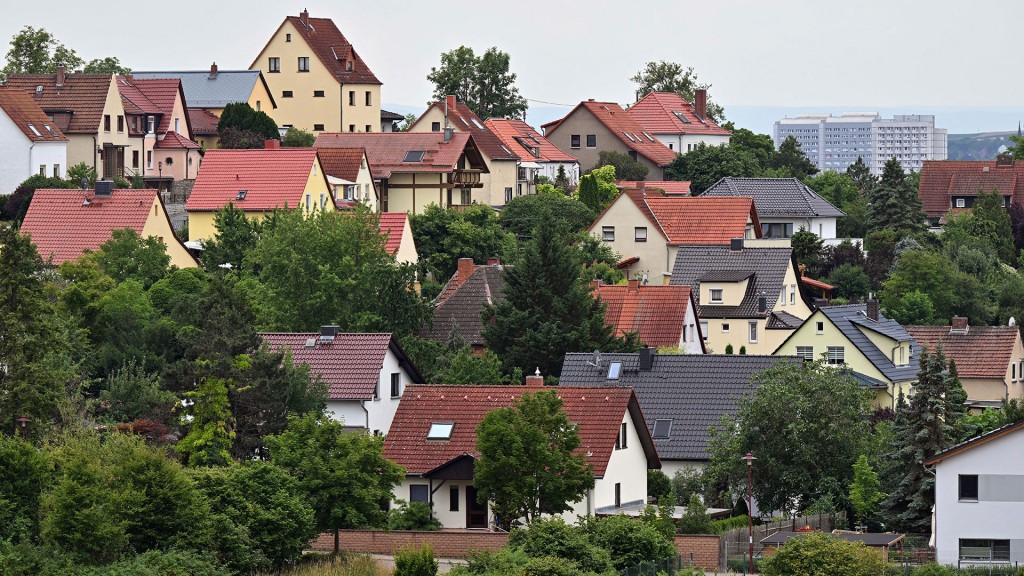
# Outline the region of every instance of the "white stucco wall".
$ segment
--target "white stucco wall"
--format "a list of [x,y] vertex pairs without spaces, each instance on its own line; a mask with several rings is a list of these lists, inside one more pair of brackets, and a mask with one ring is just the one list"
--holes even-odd
[[22,182],[34,174],[38,174],[40,165],[46,165],[45,174],[48,178],[53,176],[53,167],[57,164],[59,177],[66,177],[67,151],[66,142],[32,142],[0,108],[0,182],[0,194],[10,194]]
[[[700,471],[706,467],[707,462],[703,462],[682,460],[667,460],[663,459],[661,471],[667,475],[671,480],[680,470],[692,469]],[[685,505],[685,503],[677,503],[680,505]]]
[[[591,512],[615,505],[615,485],[620,484],[620,501],[622,505],[638,502],[645,502],[647,495],[647,478],[648,462],[639,438],[636,425],[627,411],[622,421],[627,424],[627,437],[626,448],[613,450],[604,476],[596,480]],[[574,507],[571,518],[588,513],[586,498]]]
[[357,427],[366,428],[366,413],[363,408],[363,401],[357,400],[328,400],[326,408],[327,415],[333,419],[343,422],[346,427]]
[[807,230],[816,234],[821,238],[827,240],[836,238],[836,218],[805,218],[783,217],[775,217],[759,216],[759,221],[762,225],[773,223],[787,223],[792,224],[793,234],[803,229]]
[[730,136],[716,135],[705,135],[693,134],[689,135],[677,134],[653,134],[655,138],[677,153],[684,154],[696,147],[703,142],[710,146],[723,146],[729,144]]
[[547,177],[553,181],[557,178],[559,166],[564,166],[565,175],[569,180],[572,185],[577,185],[579,181],[579,164],[576,162],[571,163],[565,162],[545,162],[540,164],[541,168],[540,174]]
[[[343,421],[346,427],[362,427],[375,434],[385,435],[389,429],[399,404],[401,395],[405,388],[411,381],[409,374],[400,366],[397,356],[389,349],[383,361],[378,381],[378,398],[371,400],[327,400],[327,414],[334,419]],[[391,373],[400,373],[400,386],[397,397],[391,397]]]

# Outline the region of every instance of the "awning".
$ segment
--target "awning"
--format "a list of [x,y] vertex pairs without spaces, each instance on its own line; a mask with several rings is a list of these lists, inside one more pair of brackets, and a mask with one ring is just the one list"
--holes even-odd
[[523,168],[527,168],[540,169],[543,167],[541,165],[535,162],[532,162],[529,161],[525,162],[520,162],[519,166]]
[[356,183],[347,180],[328,175],[326,177],[329,184],[334,185],[353,185]]

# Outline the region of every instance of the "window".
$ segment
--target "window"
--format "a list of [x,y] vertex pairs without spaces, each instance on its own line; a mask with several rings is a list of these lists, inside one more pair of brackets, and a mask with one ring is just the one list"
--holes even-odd
[[707,341],[708,333],[708,322],[706,321],[701,321],[700,326],[702,337],[705,342]]
[[397,398],[401,396],[401,377],[400,373],[392,373],[390,383],[390,392],[391,398]]
[[570,136],[570,147],[573,149],[579,149],[581,146],[581,138],[579,134],[575,134]]
[[325,92],[322,90],[314,90],[313,95],[313,97],[319,97],[321,98],[325,96]]
[[60,164],[53,164],[53,178],[57,178],[61,177],[60,172]]
[[656,419],[654,425],[652,436],[655,439],[666,439],[670,438],[671,430],[673,421],[670,419]]
[[440,440],[446,440],[450,439],[454,427],[454,423],[447,422],[435,422],[432,423],[427,435],[427,439]]
[[280,57],[269,57],[268,60],[268,73],[276,73],[280,72]]
[[282,97],[285,98],[292,98],[293,96],[293,91],[289,90],[287,90],[282,92]]
[[762,238],[790,238],[793,233],[793,223],[762,223]]
[[371,95],[371,91],[366,91],[365,94],[365,105],[367,106],[371,106],[372,99]]
[[431,125],[431,131],[434,132],[440,132],[441,130],[441,123],[439,122],[432,122]]
[[256,111],[261,111],[261,102],[262,101],[258,100],[256,102]]
[[139,151],[137,150],[133,150],[132,153],[132,167],[134,168],[138,168],[139,166]]
[[961,198],[957,198],[956,200],[955,198],[955,207],[958,208],[964,208],[965,206],[965,199]]
[[104,115],[104,131],[109,132],[111,129],[111,116],[109,115]]
[[962,539],[959,541],[960,545],[959,559],[964,560],[985,561],[1010,562],[1010,549],[1009,540],[969,539]]
[[348,94],[348,103],[350,106],[354,106],[355,98],[355,91],[350,90]]
[[450,489],[449,499],[450,503],[449,511],[459,511],[459,501],[460,491],[458,486],[451,486]]
[[403,162],[421,162],[426,152],[424,151],[411,150],[413,151],[408,151],[403,160]]
[[829,364],[836,365],[841,365],[845,364],[845,354],[844,347],[840,346],[827,346],[826,362]]
[[617,508],[621,507],[621,483],[615,483],[614,491],[615,503],[615,507]]
[[596,143],[596,135],[590,134],[589,133],[586,137],[586,144],[588,148],[596,148],[597,144]]
[[147,116],[147,121],[148,125],[147,129],[147,133],[154,133],[156,125],[156,120],[154,116]]
[[728,323],[723,323],[722,326],[722,332],[725,333],[729,333],[730,331],[730,324]]
[[[175,117],[177,118],[174,118],[174,130],[176,133],[180,133],[180,118]],[[120,127],[121,123],[121,119],[119,116],[119,132],[121,129]]]
[[349,127],[349,131],[350,133],[354,133],[355,131],[355,126],[354,124],[350,124]]
[[610,362],[609,367],[607,378],[611,380],[615,380],[619,379],[621,372],[621,362]]
[[147,168],[152,169],[153,167],[153,151],[149,150],[151,151],[147,151]]
[[291,42],[291,35],[292,34],[288,33],[286,35],[286,42]]
[[709,288],[710,300],[711,303],[723,303],[723,295],[724,291],[720,288]]
[[47,176],[46,175],[46,165],[42,163],[39,167],[39,175],[43,177]]
[[[124,116],[119,115],[118,117],[117,115],[117,131],[119,132],[123,132],[124,130]],[[177,124],[177,118],[176,121],[176,126],[175,131],[177,132],[178,131]]]
[[796,286],[795,283],[790,286],[790,294],[789,301],[790,305],[795,304]]
[[978,475],[959,475],[959,491],[958,493],[960,501],[978,501],[979,491]]
[[460,190],[460,201],[462,205],[468,205],[472,203],[471,194],[471,189],[465,188]]
[[602,226],[602,236],[604,241],[611,242],[615,240],[615,230],[614,226]]
[[815,325],[816,334],[823,334],[824,330],[824,322],[822,321],[817,321]]
[[505,190],[505,202],[506,204],[512,201],[512,188],[510,187],[506,187]]
[[367,133],[371,132],[371,125],[365,125],[365,127],[364,131]]
[[614,449],[618,450],[627,448],[627,423],[621,423],[620,430],[616,440]]
[[1017,378],[1016,363],[1012,363],[1014,364],[1011,364],[1011,380],[1016,382]]
[[323,192],[320,195],[320,207],[321,209],[325,208],[326,202],[326,196]]
[[306,204],[306,210],[307,212],[311,210],[311,196],[312,195],[308,194],[305,196]]
[[[373,397],[372,395],[373,400],[379,400],[380,398],[380,386],[379,381],[375,384],[373,392]],[[306,198],[309,198],[308,194]]]
[[410,502],[423,502],[425,503],[429,501],[429,489],[428,485],[417,484],[410,486]]
[[298,72],[309,72],[309,57],[298,57]]
[[647,242],[647,227],[635,227],[635,242]]
[[796,346],[796,355],[801,358],[805,361],[813,361],[814,359],[812,346]]
[[323,124],[314,124],[313,126],[313,130],[316,131],[324,131],[325,129],[325,125]]
[[749,321],[748,324],[748,341],[751,343],[756,343],[758,340],[758,325],[757,321]]

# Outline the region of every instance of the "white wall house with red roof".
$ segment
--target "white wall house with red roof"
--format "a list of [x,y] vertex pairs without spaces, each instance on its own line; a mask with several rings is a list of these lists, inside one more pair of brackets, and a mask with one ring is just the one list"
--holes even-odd
[[386,251],[393,256],[398,263],[405,263],[414,264],[418,263],[418,255],[408,216],[408,214],[403,212],[380,213],[379,228],[386,237]]
[[688,102],[675,92],[650,92],[627,110],[628,114],[649,133],[670,149],[683,155],[701,144],[712,146],[723,146],[729,143],[731,132],[717,125],[707,114],[707,90],[699,89],[694,91],[694,103]]
[[9,194],[23,181],[36,174],[61,178],[66,177],[67,149],[68,140],[59,129],[27,94],[9,89],[0,89],[0,159],[0,193]]

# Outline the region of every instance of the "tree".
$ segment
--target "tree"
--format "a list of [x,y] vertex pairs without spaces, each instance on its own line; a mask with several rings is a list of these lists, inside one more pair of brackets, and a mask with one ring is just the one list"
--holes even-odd
[[414,114],[410,113],[405,115],[403,121],[398,127],[398,132],[407,132],[419,117]]
[[235,207],[234,203],[230,202],[214,214],[214,224],[217,232],[215,237],[204,241],[202,261],[204,268],[212,272],[240,269],[247,254],[255,247],[261,228],[259,222],[246,216],[244,211]]
[[502,255],[510,239],[504,230],[495,211],[488,205],[475,204],[460,212],[446,209],[432,203],[421,213],[410,216],[410,222],[422,268],[443,284],[456,272],[459,258],[471,258],[478,263],[485,263],[489,258]]
[[316,138],[315,135],[302,129],[292,127],[288,129],[285,135],[281,140],[282,147],[301,147],[308,148],[313,147]]
[[612,559],[613,568],[619,572],[645,562],[656,561],[676,556],[678,552],[671,538],[663,534],[651,523],[642,521],[620,514],[599,519],[589,520],[584,524],[587,533],[592,543],[608,551]]
[[648,471],[648,498],[653,498],[653,501],[657,501],[661,498],[672,494],[672,481],[663,471],[652,469]]
[[793,255],[798,264],[806,265],[807,275],[820,276],[820,268],[822,260],[822,255],[824,247],[824,241],[816,234],[803,228],[801,228],[793,234],[790,240],[793,251]]
[[923,231],[925,216],[917,188],[911,185],[899,161],[894,156],[886,162],[880,182],[873,187],[869,195],[871,225],[873,229],[889,228],[905,234]]
[[1009,138],[1011,145],[1007,148],[1006,153],[1011,154],[1014,159],[1019,160],[1024,160],[1024,136],[1018,135],[1011,135]]
[[522,374],[518,373],[510,377],[502,372],[502,362],[493,352],[487,351],[481,356],[474,355],[472,347],[464,346],[447,360],[447,365],[439,370],[433,381],[437,383],[450,384],[506,384],[518,383],[522,381]]
[[948,245],[958,240],[976,247],[983,246],[988,251],[998,256],[1001,261],[1011,265],[1016,264],[1018,252],[1014,244],[1013,228],[1009,211],[1003,205],[1003,198],[995,188],[988,191],[981,189],[970,212],[952,216],[946,224],[945,230],[955,232],[950,237],[943,234],[942,241]]
[[138,280],[146,289],[167,274],[170,258],[167,254],[165,244],[153,235],[143,238],[133,229],[125,228],[113,230],[111,239],[104,242],[95,254],[94,258],[104,272],[119,283],[129,279]]
[[0,436],[0,541],[5,540],[14,543],[33,541],[38,535],[40,497],[50,484],[52,477],[52,463],[49,454],[38,450],[25,439]]
[[[694,99],[694,90],[699,89],[709,89],[711,85],[698,83],[698,78],[692,67],[684,69],[681,64],[663,61],[650,61],[629,80],[637,84],[636,93],[637,100],[651,92],[676,92],[685,100],[692,103]],[[707,114],[714,122],[721,124],[724,120],[724,110],[722,106],[713,102],[709,99],[707,103]]]
[[107,378],[106,387],[99,393],[98,412],[104,417],[113,422],[130,422],[140,419],[166,420],[172,406],[178,401],[174,394],[161,389],[157,373],[147,374],[135,358],[131,358]]
[[521,238],[529,237],[543,218],[544,214],[550,212],[558,215],[567,232],[573,233],[587,230],[595,220],[597,214],[581,200],[558,194],[538,194],[534,195],[516,196],[501,212],[499,218],[502,225],[510,232]]
[[712,532],[711,527],[711,520],[707,513],[707,509],[698,494],[692,494],[687,502],[684,513],[679,523],[679,533],[686,534],[709,534]]
[[767,576],[786,576],[796,574],[810,576],[872,576],[885,572],[880,553],[867,548],[862,543],[845,541],[828,534],[812,532],[796,538],[792,538],[779,547],[777,551],[762,562],[760,566],[761,573]]
[[852,264],[843,264],[832,271],[827,278],[827,282],[836,288],[835,296],[851,301],[860,301],[866,298],[870,290],[870,281],[862,267]]
[[122,75],[128,75],[132,72],[131,68],[122,65],[117,57],[107,57],[100,59],[94,59],[85,64],[82,72],[89,73],[100,73]]
[[188,464],[193,467],[226,465],[231,461],[229,452],[235,436],[233,415],[231,411],[229,395],[234,387],[234,382],[229,379],[208,374],[198,384],[195,390],[185,394],[189,409],[188,432],[176,445],[174,449],[186,459]]
[[775,145],[770,135],[756,133],[744,128],[738,128],[733,130],[729,140],[728,146],[738,151],[749,153],[757,162],[759,167],[764,168],[769,166],[772,158],[776,155]]
[[0,72],[0,81],[12,74],[45,74],[54,73],[58,65],[63,65],[69,72],[81,66],[83,62],[73,49],[69,49],[61,43],[50,33],[42,28],[35,28],[31,26],[24,26],[10,41],[10,48],[5,57],[7,63]]
[[665,176],[668,180],[691,181],[691,192],[696,195],[701,193],[726,176],[740,177],[754,177],[760,175],[761,169],[755,157],[751,152],[729,146],[709,146],[702,142],[689,152],[677,156],[665,170]]
[[790,135],[781,143],[778,150],[772,156],[770,163],[770,167],[776,169],[786,169],[791,176],[801,180],[818,172],[817,167],[809,160],[801,149],[800,145],[794,136]]
[[598,167],[609,165],[614,167],[616,176],[621,180],[640,181],[646,180],[649,170],[647,166],[641,162],[632,158],[628,154],[609,150],[603,150],[599,152],[599,158]]
[[391,500],[393,488],[401,482],[405,471],[399,466],[385,459],[382,454],[383,438],[346,432],[342,423],[309,413],[305,416],[291,419],[286,430],[280,434],[267,437],[272,462],[288,471],[298,482],[301,489],[307,494],[314,511],[315,524],[318,530],[334,530],[336,553],[339,546],[339,528],[355,528],[383,527],[388,516],[379,503]]
[[223,149],[262,149],[265,145],[265,140],[264,136],[251,130],[245,130],[233,127],[228,127],[219,131],[219,147]]
[[929,325],[936,321],[935,305],[929,295],[917,290],[913,290],[899,297],[886,311],[890,318],[903,325]]
[[581,175],[580,185],[575,194],[578,200],[595,213],[599,213],[613,201],[620,191],[615,183],[616,175],[615,167],[611,165],[605,165],[594,168],[589,174]]
[[474,467],[474,484],[481,504],[490,502],[503,528],[507,529],[524,521],[528,524],[542,514],[558,514],[569,510],[595,484],[593,472],[584,455],[574,453],[580,442],[577,426],[569,421],[562,407],[562,401],[553,390],[525,393],[510,407],[500,408],[488,412],[477,427],[477,450],[481,454]]
[[516,74],[510,72],[510,55],[492,46],[478,58],[471,47],[461,46],[451,51],[442,53],[440,67],[432,67],[426,79],[434,85],[433,99],[442,102],[447,95],[454,95],[482,119],[497,118],[522,118],[528,106],[515,84]]
[[[230,128],[254,133],[267,140],[280,140],[280,134],[276,122],[264,112],[255,110],[246,102],[234,102],[226,105],[220,117],[218,125],[218,132],[221,136],[221,146],[223,146],[224,131]],[[261,139],[258,147],[262,148],[264,144]]]
[[77,185],[68,180],[35,174],[24,181],[11,193],[0,197],[0,221],[8,221],[16,225],[20,225],[28,209],[36,189],[43,188],[73,188]]
[[873,520],[878,510],[878,506],[885,496],[879,489],[880,485],[878,474],[871,468],[866,455],[862,454],[854,464],[854,476],[849,491],[849,498],[852,508],[856,515],[857,522],[864,524]]
[[862,195],[868,196],[874,187],[878,182],[878,178],[870,173],[870,169],[863,160],[862,156],[858,156],[857,160],[852,164],[848,166],[845,174],[851,178],[856,185]]

